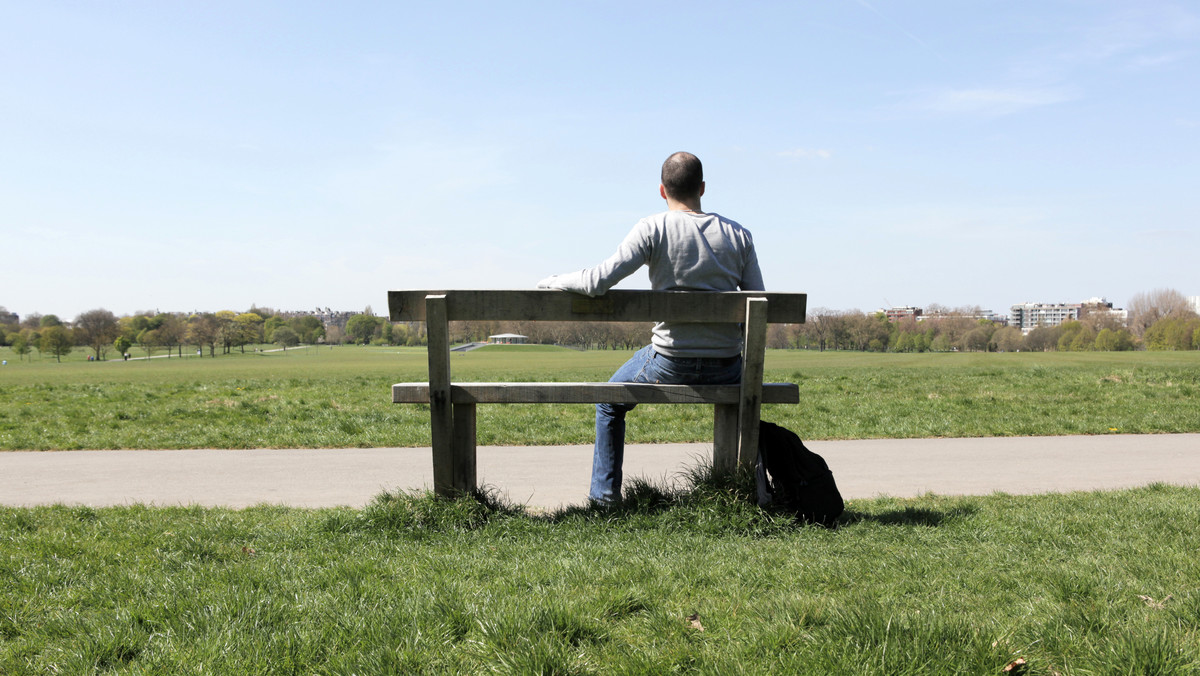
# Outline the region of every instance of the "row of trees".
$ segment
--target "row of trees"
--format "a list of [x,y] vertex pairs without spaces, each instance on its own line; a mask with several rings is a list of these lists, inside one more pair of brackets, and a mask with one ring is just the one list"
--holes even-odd
[[1014,352],[1019,351],[1051,351],[1132,350],[1139,344],[1132,333],[1111,319],[1095,317],[1051,327],[1038,327],[1026,335],[1016,327],[1004,326],[990,320],[974,318],[970,312],[944,314],[919,321],[911,318],[891,323],[881,313],[841,312],[819,309],[811,313],[807,323],[799,326],[770,327],[769,345],[773,347],[794,347],[823,350],[834,349],[885,352],[968,351]]
[[247,344],[275,343],[287,348],[302,343],[316,343],[326,338],[328,332],[320,320],[312,315],[286,318],[268,309],[253,308],[243,313],[225,311],[187,315],[171,313],[142,313],[118,317],[108,310],[98,309],[82,313],[69,325],[54,315],[31,315],[19,323],[0,324],[0,338],[22,358],[34,348],[59,360],[78,346],[90,349],[97,360],[104,359],[111,349],[121,355],[136,345],[150,355],[162,349],[181,356],[186,345],[202,351],[207,348],[210,356],[216,356],[218,346],[223,354],[239,348],[243,353]]
[[[922,321],[911,318],[892,323],[881,313],[813,309],[804,325],[770,325],[767,346],[775,348],[909,352],[942,351],[1057,351],[1181,350],[1200,349],[1200,319],[1179,291],[1160,289],[1130,298],[1128,322],[1124,323],[1108,312],[1086,312],[1079,320],[1022,333],[1019,329],[976,317],[979,308],[937,309]],[[60,359],[77,346],[86,346],[100,360],[111,348],[121,355],[137,344],[149,355],[161,349],[181,355],[185,346],[192,346],[213,356],[254,344],[273,343],[286,347],[317,342],[421,346],[427,342],[423,323],[394,323],[374,315],[369,306],[362,313],[351,316],[344,327],[326,326],[315,316],[286,317],[270,309],[253,307],[244,313],[225,311],[187,315],[171,313],[139,313],[118,318],[103,308],[84,312],[68,325],[54,315],[30,315],[18,324],[0,322],[0,338],[22,357],[33,348]],[[651,326],[640,323],[573,322],[451,322],[451,341],[458,343],[486,341],[490,335],[513,332],[527,336],[530,342],[576,346],[586,349],[630,349],[649,343]],[[0,306],[0,318],[10,315]]]
[[1200,349],[1200,318],[1182,294],[1172,289],[1159,289],[1134,295],[1128,305],[1128,321],[1121,321],[1116,315],[1102,309],[1085,310],[1079,319],[1054,326],[1039,327],[1026,334],[1017,328],[978,318],[979,308],[937,309],[935,313],[921,321],[910,318],[899,322],[889,322],[882,313],[842,312],[820,308],[810,313],[806,324],[792,327],[771,327],[770,346],[781,347],[906,352],[941,351],[1117,351],[1138,349],[1161,350],[1181,350]]

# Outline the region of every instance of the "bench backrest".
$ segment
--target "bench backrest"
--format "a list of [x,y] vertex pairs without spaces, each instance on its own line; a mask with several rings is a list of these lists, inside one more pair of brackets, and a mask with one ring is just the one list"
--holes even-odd
[[388,292],[391,321],[426,321],[426,296],[445,295],[446,320],[569,321],[605,321],[626,322],[647,321],[743,323],[746,319],[746,299],[751,298],[767,298],[767,323],[804,323],[806,310],[806,293],[613,290],[602,296],[594,298],[557,290],[403,290]]

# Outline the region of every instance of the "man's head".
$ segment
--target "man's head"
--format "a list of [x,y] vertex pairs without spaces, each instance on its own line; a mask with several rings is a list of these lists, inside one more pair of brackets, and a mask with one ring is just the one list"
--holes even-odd
[[683,151],[672,154],[662,165],[661,182],[667,197],[679,202],[688,202],[696,200],[703,194],[704,188],[703,171],[701,161],[693,154]]

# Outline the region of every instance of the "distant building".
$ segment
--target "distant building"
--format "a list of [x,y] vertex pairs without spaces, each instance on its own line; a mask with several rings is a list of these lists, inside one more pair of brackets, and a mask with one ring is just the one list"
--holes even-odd
[[1113,318],[1122,325],[1127,324],[1128,314],[1127,310],[1119,308],[1114,308],[1112,303],[1101,297],[1095,297],[1081,303],[1081,311],[1080,316],[1083,317],[1094,314],[1101,314]]
[[489,336],[487,341],[491,344],[523,344],[527,343],[528,337],[523,335],[510,333],[503,334],[498,334]]
[[344,331],[349,318],[362,312],[346,311],[334,311],[327,307],[323,309],[318,307],[310,311],[281,311],[277,313],[281,318],[288,319],[307,316],[313,316],[320,320],[327,329],[335,326]]
[[1127,318],[1127,312],[1122,309],[1114,309],[1112,303],[1103,298],[1096,297],[1083,302],[1070,304],[1064,303],[1026,303],[1012,306],[1011,325],[1021,329],[1026,334],[1037,328],[1058,326],[1068,321],[1076,321],[1090,313],[1102,313],[1112,316],[1123,323]]
[[1191,296],[1187,298],[1190,307],[1196,314],[1200,315],[1200,296]]
[[907,318],[914,318],[918,319],[922,316],[923,310],[916,307],[907,306],[903,307],[895,307],[885,310],[884,313],[889,322],[897,322]]
[[0,308],[0,324],[19,324],[19,315],[16,313],[7,311],[6,309]]
[[993,311],[986,309],[973,308],[971,309],[959,309],[943,311],[936,311],[925,315],[919,318],[921,320],[932,320],[952,318],[960,318],[964,317],[976,320],[983,320],[1005,324],[1008,320],[1007,316],[994,313]]
[[1078,303],[1073,304],[1055,303],[1057,304],[1029,302],[1011,306],[1011,325],[1020,329],[1024,335],[1039,327],[1051,327],[1079,319],[1082,305]]

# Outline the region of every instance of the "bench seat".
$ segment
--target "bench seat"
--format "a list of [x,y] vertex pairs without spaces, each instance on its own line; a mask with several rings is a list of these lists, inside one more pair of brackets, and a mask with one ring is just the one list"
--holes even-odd
[[[460,383],[450,385],[450,399],[452,404],[493,404],[502,403],[517,404],[562,403],[592,404],[601,403],[738,404],[741,397],[741,385],[673,385],[638,383],[553,382],[524,382]],[[795,404],[799,402],[799,387],[792,383],[762,383],[762,403],[783,404]],[[392,390],[394,403],[426,403],[430,402],[428,382],[394,384]]]

